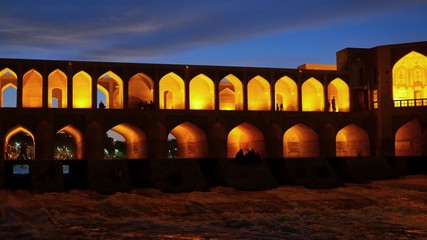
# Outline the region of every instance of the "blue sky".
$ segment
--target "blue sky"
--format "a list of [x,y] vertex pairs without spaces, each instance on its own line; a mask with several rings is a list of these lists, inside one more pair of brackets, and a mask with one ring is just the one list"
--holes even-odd
[[301,0],[297,1],[275,0],[223,0],[217,1],[193,0],[174,1],[152,0],[141,1],[131,0],[112,1],[106,0],[76,0],[72,1],[44,0],[6,0],[1,3],[0,28],[0,58],[45,59],[153,63],[271,67],[295,68],[303,63],[315,63],[334,64],[336,51],[349,47],[369,48],[381,45],[408,42],[427,41],[427,0],[328,0]]

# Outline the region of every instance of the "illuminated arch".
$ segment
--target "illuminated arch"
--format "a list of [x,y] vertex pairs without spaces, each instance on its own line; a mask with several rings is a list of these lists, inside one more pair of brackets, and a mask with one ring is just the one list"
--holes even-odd
[[[21,133],[28,135],[31,139],[33,143],[28,145],[27,154],[30,159],[34,159],[35,155],[35,145],[36,145],[34,136],[29,130],[24,127],[20,125],[19,125],[5,133],[4,149],[4,153],[11,159],[16,159],[17,156],[18,158],[19,152],[18,146],[13,146],[10,142],[15,135]],[[14,153],[12,152],[10,151],[14,151]]]
[[250,80],[247,87],[248,91],[248,110],[264,110],[266,111],[271,110],[270,83],[266,80],[260,76],[257,76]]
[[189,89],[190,95],[190,109],[197,110],[215,110],[215,89],[212,80],[203,74],[199,74],[190,81]]
[[127,123],[124,123],[117,125],[110,129],[123,136],[125,140],[126,144],[126,159],[140,159],[147,158],[147,141],[146,134],[142,130],[135,126],[131,124]]
[[275,95],[276,107],[278,104],[279,108],[282,104],[283,106],[283,110],[286,111],[298,111],[298,91],[297,86],[294,80],[293,80],[287,76],[285,76],[281,78],[275,83]]
[[319,157],[319,145],[318,136],[316,132],[311,128],[305,125],[300,123],[293,126],[286,131],[283,136],[283,157],[288,158],[294,158],[315,157]]
[[398,129],[395,135],[395,156],[418,156],[422,155],[422,129],[420,124],[417,119],[413,119],[402,126]]
[[220,81],[219,86],[219,105],[220,110],[243,110],[243,86],[241,82],[238,78],[231,74],[229,74]]
[[128,102],[129,108],[139,108],[140,106],[140,102],[145,102],[149,103],[154,100],[153,99],[153,91],[154,85],[153,80],[146,75],[142,73],[139,73],[135,75],[129,80],[128,93],[129,97],[128,98]]
[[338,78],[335,79],[329,83],[328,88],[328,100],[332,101],[333,97],[335,99],[336,109],[337,112],[349,112],[350,108],[349,92],[349,88],[347,84],[342,79]]
[[11,88],[15,90],[14,92],[15,100],[14,98],[15,108],[16,106],[16,99],[17,79],[17,75],[11,70],[8,68],[6,68],[1,71],[0,72],[0,86],[1,90],[0,95],[0,105],[1,107],[5,107],[4,95],[6,90],[10,88]]
[[[121,78],[111,71],[104,73],[98,80],[97,84],[97,88],[102,91],[105,95],[106,97],[106,101],[105,105],[107,108],[114,109],[119,109],[123,108],[123,82]],[[97,101],[99,102],[100,101],[99,96],[98,97]]]
[[[406,55],[401,58],[393,67],[392,71],[393,81],[393,100],[403,100],[418,99],[427,98],[427,57],[417,52],[413,51]],[[396,107],[405,106],[415,106],[413,101],[409,103],[404,102],[400,103],[396,102],[395,105]]]
[[323,111],[324,107],[324,99],[323,86],[319,81],[314,78],[309,78],[309,79],[305,81],[302,85],[302,110],[305,111]]
[[61,70],[57,69],[51,73],[48,77],[48,107],[51,108],[53,107],[53,99],[56,99],[58,104],[58,108],[67,108],[67,77]]
[[185,88],[184,81],[179,76],[172,72],[171,72],[161,78],[159,84],[159,100],[160,104],[159,105],[160,109],[185,109]]
[[42,107],[43,98],[42,100],[43,82],[42,77],[40,73],[33,69],[30,70],[24,74],[23,78],[22,99],[22,103],[23,107],[34,108],[38,108]]
[[264,135],[259,129],[254,126],[250,124],[245,122],[237,126],[230,131],[227,138],[227,158],[234,158],[237,152],[241,149],[245,152],[250,151],[248,150],[254,149],[254,151],[259,153],[261,157],[265,157],[265,146]]
[[170,133],[176,138],[178,146],[177,157],[184,158],[198,158],[207,157],[208,149],[207,138],[205,133],[200,128],[193,124],[189,122],[185,122],[172,129]]
[[[75,147],[73,156],[69,156],[73,159],[77,159],[79,160],[83,159],[83,143],[84,145],[83,137],[83,133],[73,125],[68,125],[64,127],[57,132],[57,135],[61,133],[62,132],[64,132],[71,136],[73,139]],[[55,151],[56,149],[59,146],[55,146]]]
[[343,128],[337,133],[336,138],[336,156],[370,156],[370,146],[369,137],[365,130],[353,124],[352,124]]
[[83,71],[79,72],[73,76],[73,108],[91,108],[92,106],[92,80],[90,76],[90,75]]

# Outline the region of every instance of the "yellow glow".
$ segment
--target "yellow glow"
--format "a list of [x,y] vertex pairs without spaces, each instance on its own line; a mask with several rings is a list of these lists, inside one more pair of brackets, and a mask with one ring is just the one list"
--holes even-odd
[[349,87],[343,80],[339,79],[341,78],[337,78],[330,82],[328,86],[328,99],[331,101],[334,96],[335,98],[337,112],[349,112],[350,110],[349,88]]
[[67,106],[67,77],[61,70],[57,69],[51,73],[48,77],[48,107],[51,108],[52,106],[52,101],[55,97],[58,101],[58,108],[66,108]]
[[414,119],[401,126],[398,130],[395,135],[395,156],[422,156],[422,128],[420,122],[416,119]]
[[[412,51],[400,59],[393,67],[393,100],[401,100],[418,99],[427,98],[427,57],[417,52]],[[395,104],[396,107],[407,106],[416,106],[413,104],[409,104],[405,101],[401,103]]]
[[243,110],[243,86],[241,82],[238,78],[231,74],[229,74],[220,81],[219,86],[219,105],[220,110]]
[[147,154],[146,137],[145,133],[140,129],[133,125],[127,123],[123,123],[112,128],[111,129],[124,137],[126,144],[126,158],[131,159],[138,159],[147,158]]
[[190,90],[190,109],[199,110],[214,110],[215,105],[214,86],[213,81],[203,74],[199,74],[190,81],[189,92]]
[[271,109],[270,87],[269,83],[263,78],[259,76],[257,76],[252,79],[249,82],[247,87],[248,91],[248,110],[263,110],[267,111]]
[[[122,109],[123,107],[123,82],[121,78],[113,72],[109,71],[105,73],[98,79],[97,86],[97,88],[101,90],[105,95],[106,97],[106,101],[105,105],[107,108],[114,109]],[[99,102],[99,97],[98,100]]]
[[353,124],[352,124],[343,128],[337,133],[336,138],[336,156],[369,156],[370,154],[369,141],[369,137],[367,133],[361,128]]
[[283,157],[288,158],[294,158],[315,157],[319,157],[319,145],[317,133],[309,127],[303,124],[298,124],[293,126],[286,131],[283,136]]
[[130,109],[131,108],[138,108],[139,106],[140,101],[150,103],[150,101],[153,101],[153,91],[154,85],[153,80],[146,75],[141,73],[139,73],[135,75],[129,80],[128,92],[129,98],[128,100]]
[[280,104],[283,104],[283,110],[286,111],[298,111],[298,89],[296,84],[295,81],[290,78],[286,76],[280,78],[275,84],[276,102],[279,106],[280,108]]
[[91,108],[92,106],[92,81],[90,75],[83,71],[79,71],[73,78],[73,108]]
[[15,73],[8,68],[6,68],[1,71],[0,72],[0,86],[1,90],[0,95],[0,106],[4,107],[3,100],[3,94],[5,90],[9,87],[14,87],[12,88],[17,89],[17,77]]
[[19,125],[5,133],[5,137],[4,146],[4,151],[5,153],[8,152],[8,145],[11,137],[20,132],[22,132],[28,135],[32,138],[34,147],[34,151],[33,154],[34,156],[28,156],[32,159],[34,159],[35,153],[35,145],[36,147],[35,139],[32,133],[21,125]]
[[24,74],[23,78],[22,101],[23,107],[32,108],[38,108],[42,107],[42,76],[36,70],[32,69],[28,71],[28,72]]
[[234,158],[237,152],[241,149],[245,152],[250,151],[248,150],[254,149],[254,151],[259,153],[261,157],[265,157],[265,145],[263,133],[259,129],[248,123],[242,123],[231,130],[228,135],[227,140],[227,158]]
[[184,81],[176,74],[171,72],[161,78],[159,84],[159,105],[160,109],[185,109],[185,90]]
[[302,110],[305,111],[323,111],[324,107],[324,101],[323,86],[319,81],[314,78],[310,78],[304,82],[302,86]]
[[57,134],[61,132],[65,132],[73,137],[74,142],[75,140],[76,148],[76,154],[75,158],[81,160],[79,159],[83,159],[83,143],[84,145],[83,139],[83,135],[81,131],[72,125],[68,125],[66,126],[57,132]]
[[178,146],[178,150],[177,157],[186,158],[192,158],[207,157],[208,150],[206,134],[200,128],[193,124],[189,122],[185,122],[172,129],[170,133],[176,138]]

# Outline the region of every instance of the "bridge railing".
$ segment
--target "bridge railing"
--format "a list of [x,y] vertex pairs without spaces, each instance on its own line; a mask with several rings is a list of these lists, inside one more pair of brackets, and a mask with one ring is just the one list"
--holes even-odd
[[421,98],[423,99],[410,99],[398,100],[394,100],[394,107],[416,107],[427,106],[427,99],[425,98]]

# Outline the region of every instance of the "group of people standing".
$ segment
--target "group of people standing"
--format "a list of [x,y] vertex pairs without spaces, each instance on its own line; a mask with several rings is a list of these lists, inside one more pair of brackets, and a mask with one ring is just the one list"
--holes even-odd
[[335,96],[334,95],[331,101],[330,102],[328,98],[328,100],[325,108],[325,112],[329,112],[331,110],[330,108],[332,107],[332,112],[336,112],[337,111],[336,104]]

